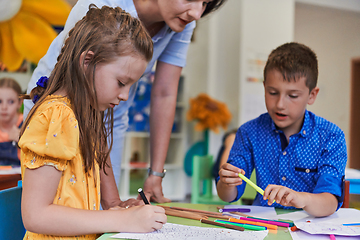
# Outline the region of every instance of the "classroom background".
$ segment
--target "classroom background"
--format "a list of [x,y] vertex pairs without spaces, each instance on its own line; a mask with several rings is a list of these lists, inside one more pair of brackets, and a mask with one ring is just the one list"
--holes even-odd
[[[266,111],[263,94],[262,71],[267,57],[271,50],[285,42],[296,41],[306,44],[316,52],[319,60],[319,75],[318,84],[320,91],[315,104],[308,109],[338,125],[345,133],[349,153],[348,167],[360,169],[360,122],[360,100],[357,93],[360,89],[360,0],[229,0],[222,8],[211,16],[199,20],[188,52],[187,65],[183,70],[180,96],[176,120],[182,125],[176,129],[169,150],[169,160],[165,166],[169,171],[164,182],[164,195],[175,200],[186,200],[191,191],[191,178],[184,173],[183,162],[187,151],[198,142],[204,140],[204,132],[194,131],[195,121],[187,121],[185,115],[189,108],[189,99],[194,98],[201,93],[206,93],[211,97],[226,104],[233,117],[227,129],[235,128]],[[130,150],[125,153],[128,159],[123,162],[123,186],[120,192],[122,198],[132,197],[131,183],[138,179],[133,177],[146,170],[147,154],[142,152],[148,143],[147,134],[129,132],[128,146]],[[24,70],[17,72],[0,72],[0,77],[11,76],[20,82],[24,91],[31,76],[32,67],[29,63]],[[225,130],[221,129],[219,134],[209,130],[208,141],[208,153],[216,157]],[[360,195],[353,194],[350,200],[360,209]],[[178,183],[177,193],[172,192],[174,182]],[[72,6],[77,0],[67,0]]]

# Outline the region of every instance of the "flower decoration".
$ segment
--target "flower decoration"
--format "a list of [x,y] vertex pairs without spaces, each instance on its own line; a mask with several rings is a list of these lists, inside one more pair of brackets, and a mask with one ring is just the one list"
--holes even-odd
[[53,40],[58,35],[52,26],[63,26],[70,12],[71,8],[69,4],[63,0],[0,0],[0,60],[6,67],[10,71],[15,71],[20,67],[25,59],[36,64],[45,53]]
[[206,94],[202,93],[197,96],[196,98],[190,99],[190,108],[187,113],[187,120],[191,121],[192,120],[196,120],[198,121],[195,126],[195,130],[200,131],[207,130],[205,129],[210,129],[217,133],[219,132],[219,125],[225,130],[227,129],[227,126],[231,120],[232,116],[230,112],[225,103],[220,102],[215,100],[211,98]]

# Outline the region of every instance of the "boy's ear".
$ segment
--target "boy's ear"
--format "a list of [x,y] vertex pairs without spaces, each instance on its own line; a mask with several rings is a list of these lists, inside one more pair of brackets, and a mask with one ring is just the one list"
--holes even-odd
[[319,93],[319,89],[320,88],[316,87],[313,89],[312,90],[309,95],[308,104],[308,105],[312,105],[315,101],[318,93]]
[[84,70],[86,70],[88,65],[92,58],[93,58],[94,54],[92,51],[90,51],[84,52],[86,51],[82,52],[81,56],[80,57],[80,63],[79,63],[81,67],[84,66]]

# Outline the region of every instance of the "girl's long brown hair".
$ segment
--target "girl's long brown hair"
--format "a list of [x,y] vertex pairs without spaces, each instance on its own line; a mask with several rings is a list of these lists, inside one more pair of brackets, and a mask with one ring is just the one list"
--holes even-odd
[[[44,101],[46,97],[54,93],[60,89],[66,92],[79,125],[80,139],[79,138],[81,152],[84,160],[85,172],[93,168],[95,159],[103,169],[112,146],[113,138],[112,132],[113,124],[113,109],[108,109],[105,113],[97,110],[97,98],[94,80],[96,65],[100,63],[102,64],[114,61],[116,57],[134,54],[147,60],[150,61],[153,53],[153,44],[151,38],[146,31],[140,21],[118,7],[114,8],[104,6],[100,9],[91,4],[87,13],[82,20],[78,21],[68,35],[60,54],[57,59],[57,62],[51,74],[46,88],[36,87],[31,91],[30,95],[24,95],[23,98],[29,98],[33,99],[36,94],[40,97],[30,112],[21,130],[20,136],[21,136],[38,108]],[[85,69],[82,53],[86,55],[89,51],[94,52]],[[109,148],[106,147],[108,136]]]

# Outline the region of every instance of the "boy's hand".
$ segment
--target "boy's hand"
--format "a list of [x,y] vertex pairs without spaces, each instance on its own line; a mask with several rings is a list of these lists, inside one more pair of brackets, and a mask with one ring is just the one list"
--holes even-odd
[[244,174],[245,174],[245,171],[242,169],[236,167],[228,163],[224,163],[220,168],[219,173],[220,179],[219,181],[229,187],[234,187],[242,184],[242,180],[238,175],[239,173]]
[[268,185],[264,191],[263,199],[268,201],[268,205],[273,205],[271,204],[275,201],[274,200],[278,203],[284,206],[290,206],[298,208],[304,208],[306,205],[306,194],[301,193],[303,192],[298,192],[281,185],[270,185],[272,184]]

